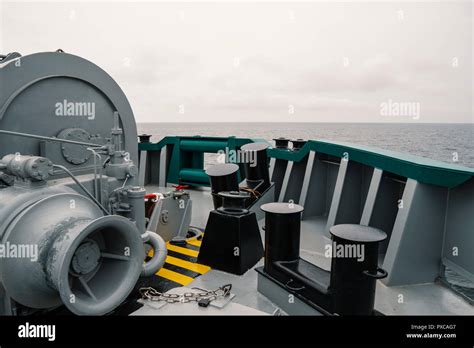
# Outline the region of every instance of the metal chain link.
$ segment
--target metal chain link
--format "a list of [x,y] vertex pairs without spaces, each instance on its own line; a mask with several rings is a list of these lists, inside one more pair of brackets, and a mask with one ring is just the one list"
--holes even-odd
[[220,297],[226,297],[230,292],[232,286],[231,284],[227,284],[222,286],[217,289],[209,291],[197,288],[191,288],[202,291],[200,292],[188,292],[181,294],[166,293],[162,293],[158,291],[152,287],[148,287],[140,288],[139,291],[141,296],[143,300],[158,301],[164,301],[168,303],[179,303],[198,302],[203,299],[213,301]]

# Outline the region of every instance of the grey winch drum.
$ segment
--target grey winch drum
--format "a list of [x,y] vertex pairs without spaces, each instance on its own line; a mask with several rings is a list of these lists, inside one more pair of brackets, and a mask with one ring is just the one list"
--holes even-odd
[[[136,165],[138,157],[136,124],[130,105],[119,86],[106,72],[85,59],[61,52],[44,52],[23,56],[17,53],[9,54],[0,60],[0,240],[4,246],[23,250],[21,256],[0,258],[0,315],[26,315],[54,310],[64,305],[72,313],[80,315],[100,315],[109,313],[119,306],[132,291],[140,276],[152,276],[162,267],[166,253],[165,243],[158,234],[145,230],[144,187],[138,186],[138,169]],[[155,254],[152,259],[145,262],[145,244],[150,244]]]
[[[110,136],[110,130],[113,126],[113,114],[116,110],[120,116],[120,125],[123,130],[123,149],[129,153],[132,161],[138,164],[137,137],[136,126],[132,110],[126,96],[114,80],[102,69],[88,60],[71,54],[54,52],[41,52],[8,60],[9,56],[0,62],[0,130],[20,130],[20,132],[47,136],[68,137],[79,140],[84,139],[91,143],[106,144],[105,138]],[[78,168],[74,161],[84,161],[84,166],[90,166],[93,160],[90,156],[90,152],[73,145],[54,146],[36,139],[20,138],[9,135],[0,135],[0,158],[11,152],[32,155],[45,155],[56,164],[64,165],[69,168]],[[16,146],[11,151],[13,142]]]
[[[14,300],[32,308],[47,308],[63,304],[75,314],[99,315],[109,312],[124,300],[137,281],[145,255],[139,233],[131,222],[121,216],[103,216],[100,210],[86,197],[72,193],[64,193],[49,196],[29,206],[11,222],[3,237],[3,244],[38,246],[37,261],[26,258],[17,259],[9,258],[0,263],[3,285]],[[73,204],[73,209],[63,209]],[[43,212],[54,211],[54,215]]]

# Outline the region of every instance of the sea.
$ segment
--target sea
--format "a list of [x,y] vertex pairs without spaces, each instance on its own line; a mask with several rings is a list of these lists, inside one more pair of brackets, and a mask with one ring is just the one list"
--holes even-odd
[[151,142],[156,142],[166,136],[218,136],[223,137],[232,136],[250,138],[261,138],[271,142],[273,138],[283,137],[291,139],[320,140],[330,140],[362,145],[424,157],[443,162],[474,168],[474,124],[447,124],[383,123],[138,123],[138,134],[152,134]]

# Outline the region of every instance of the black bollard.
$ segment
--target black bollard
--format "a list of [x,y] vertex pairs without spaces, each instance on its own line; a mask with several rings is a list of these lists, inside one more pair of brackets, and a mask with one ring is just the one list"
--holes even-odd
[[228,191],[239,191],[239,186],[237,174],[239,169],[238,165],[230,163],[224,163],[222,164],[217,164],[210,167],[206,170],[206,174],[209,176],[214,206],[215,210],[216,209],[222,206],[222,197],[218,195],[219,192]]
[[294,151],[298,151],[308,142],[302,139],[291,140],[293,146],[292,149]]
[[374,307],[376,283],[376,279],[381,279],[387,277],[387,272],[378,267],[378,249],[379,243],[386,239],[387,235],[382,231],[377,228],[353,224],[343,224],[330,227],[333,243],[332,247],[331,274],[330,287],[329,291],[331,295],[333,305],[332,312],[342,315],[372,315]]
[[281,137],[273,139],[275,142],[275,147],[278,149],[288,149],[288,147],[290,139],[284,138],[285,137]]
[[265,213],[265,257],[264,270],[270,274],[275,266],[275,262],[295,261],[299,259],[301,214],[304,208],[298,204],[288,203],[268,203],[261,206],[261,208]]
[[244,273],[258,262],[263,257],[263,246],[259,228],[255,213],[245,208],[245,203],[251,196],[247,193],[235,191],[233,192],[220,192],[219,195],[223,200],[223,206],[210,212],[200,250],[198,257],[198,262],[219,270],[240,275]]
[[238,215],[248,213],[248,209],[246,209],[246,201],[250,199],[250,194],[244,192],[234,191],[228,192],[222,192],[218,195],[222,198],[223,205],[216,210],[229,214],[234,214]]
[[138,135],[139,138],[139,142],[142,143],[149,143],[150,141],[150,139],[152,135],[146,134],[142,134]]
[[260,194],[270,187],[270,182],[267,151],[268,144],[264,143],[256,143],[250,143],[242,146],[241,149],[246,159],[244,163],[244,168],[247,182],[251,188],[257,190]]
[[387,272],[378,267],[378,245],[387,237],[384,232],[376,228],[358,225],[339,225],[331,227],[330,231],[332,236],[332,250],[331,271],[329,272],[300,258],[300,221],[303,208],[297,204],[285,203],[269,203],[260,207],[265,213],[265,244],[264,267],[256,270],[260,276],[272,281],[282,288],[299,298],[320,313],[327,315],[374,315],[376,280],[387,276]]

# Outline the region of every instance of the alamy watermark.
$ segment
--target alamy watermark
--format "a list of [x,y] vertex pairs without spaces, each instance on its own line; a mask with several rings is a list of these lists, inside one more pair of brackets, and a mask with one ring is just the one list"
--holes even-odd
[[63,101],[55,104],[55,115],[58,116],[86,117],[90,120],[95,120],[95,102],[71,102],[65,99]]
[[33,262],[36,262],[38,259],[38,244],[13,244],[7,241],[8,242],[0,244],[0,259],[5,258],[22,258],[29,259]]
[[414,120],[419,120],[420,116],[421,107],[419,102],[399,102],[388,99],[390,100],[380,103],[380,115],[390,117],[410,117]]
[[337,244],[335,241],[331,244],[325,244],[325,251],[324,255],[328,258],[356,258],[358,262],[363,262],[365,259],[365,246],[362,244]]
[[44,325],[31,324],[27,321],[24,325],[19,325],[18,330],[18,338],[45,338],[49,341],[55,341],[55,336],[56,338],[55,332],[56,332],[55,328],[56,328],[54,324],[42,324]]
[[220,150],[216,153],[219,155],[218,162],[223,163],[249,163],[251,168],[257,166],[257,151],[245,151],[229,149],[227,146],[224,150]]

